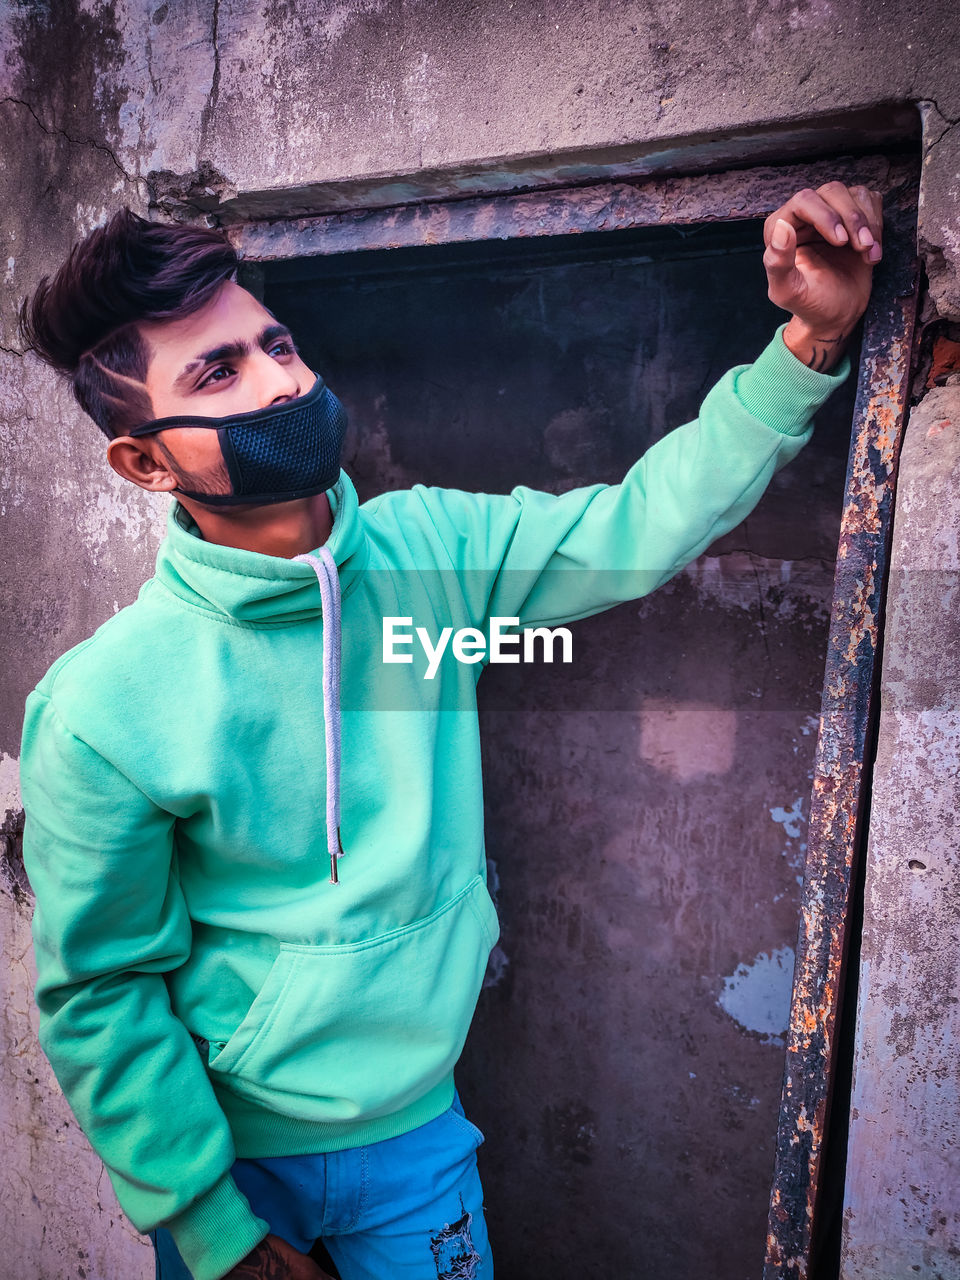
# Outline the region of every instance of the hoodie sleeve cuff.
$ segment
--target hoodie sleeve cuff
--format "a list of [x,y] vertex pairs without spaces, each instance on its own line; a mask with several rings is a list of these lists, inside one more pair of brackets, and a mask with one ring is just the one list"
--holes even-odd
[[786,322],[777,329],[773,338],[754,363],[742,367],[737,371],[734,384],[735,393],[748,412],[781,434],[799,436],[805,432],[813,415],[835,389],[845,381],[851,370],[851,360],[846,352],[832,373],[818,372],[809,368],[790,351],[782,340]]
[[180,1254],[195,1280],[219,1280],[241,1261],[269,1232],[269,1224],[255,1215],[230,1175],[226,1174],[206,1193],[173,1218],[162,1224],[172,1235]]

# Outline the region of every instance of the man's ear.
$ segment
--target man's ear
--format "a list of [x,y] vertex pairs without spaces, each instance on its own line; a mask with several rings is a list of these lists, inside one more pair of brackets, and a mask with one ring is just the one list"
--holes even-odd
[[111,440],[107,448],[107,460],[114,471],[123,478],[146,490],[158,492],[173,491],[179,482],[147,437],[139,438],[124,436]]

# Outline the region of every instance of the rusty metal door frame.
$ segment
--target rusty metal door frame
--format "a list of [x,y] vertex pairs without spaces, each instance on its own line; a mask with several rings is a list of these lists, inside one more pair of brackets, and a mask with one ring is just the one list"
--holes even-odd
[[864,326],[830,622],[810,817],[774,1176],[771,1195],[764,1280],[805,1280],[810,1273],[811,1247],[822,1229],[819,1200],[827,1155],[826,1144],[855,878],[865,836],[865,817],[878,709],[879,652],[894,509],[896,473],[907,410],[919,280],[916,240],[917,192],[912,183],[885,192],[884,271],[878,272]]
[[884,263],[878,271],[864,325],[827,650],[775,1164],[763,1280],[806,1280],[817,1229],[845,961],[876,710],[876,677],[899,451],[906,413],[919,273],[916,249],[918,166],[915,157],[871,155],[676,177],[662,177],[487,197],[475,197],[240,224],[225,228],[244,259],[243,282],[258,292],[264,264],[274,261],[386,249],[764,218],[799,188],[835,180],[865,184],[885,193]]

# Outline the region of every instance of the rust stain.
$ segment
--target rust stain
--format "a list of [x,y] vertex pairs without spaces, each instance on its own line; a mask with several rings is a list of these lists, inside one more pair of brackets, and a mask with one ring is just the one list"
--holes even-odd
[[950,419],[945,418],[932,424],[927,431],[927,438],[932,438],[942,433],[951,427],[952,423]]
[[960,370],[960,342],[945,336],[938,336],[934,341],[931,367],[926,382],[927,390],[944,382],[949,375]]

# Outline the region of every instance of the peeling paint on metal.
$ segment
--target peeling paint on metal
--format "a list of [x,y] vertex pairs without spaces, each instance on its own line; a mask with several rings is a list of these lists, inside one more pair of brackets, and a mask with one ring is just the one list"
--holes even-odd
[[914,242],[915,194],[906,188],[886,200],[884,273],[877,273],[865,328],[838,555],[810,820],[792,1008],[788,1036],[776,1164],[770,1207],[764,1280],[806,1280],[826,1135],[825,1126],[835,1063],[834,1046],[855,860],[858,851],[865,758],[875,710],[874,674],[893,513],[894,478],[908,390],[918,282]]
[[763,1043],[783,1045],[789,1019],[794,966],[794,951],[790,946],[785,946],[768,952],[760,952],[752,962],[739,964],[734,972],[723,979],[724,987],[716,1003],[746,1031],[759,1034]]
[[774,807],[769,810],[772,821],[783,826],[785,834],[791,841],[799,838],[806,820],[803,813],[804,797],[798,797],[789,808],[781,807]]
[[[806,830],[807,820],[803,810],[805,801],[803,797],[797,797],[789,808],[783,807],[774,807],[769,810],[771,819],[784,828],[785,842],[780,854],[792,869],[799,873],[804,865],[808,845],[806,840],[802,838]],[[801,874],[796,875],[797,884],[802,884],[803,878]]]

